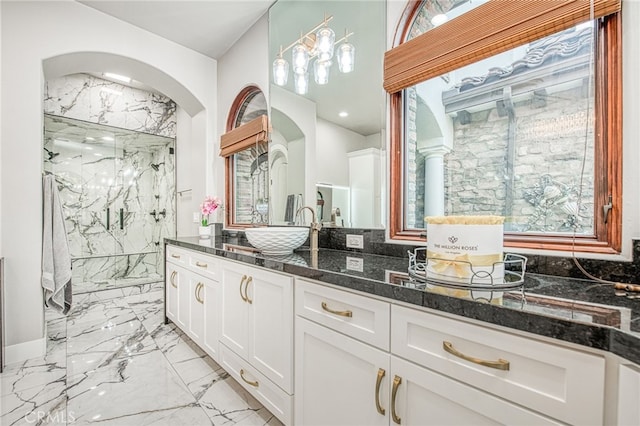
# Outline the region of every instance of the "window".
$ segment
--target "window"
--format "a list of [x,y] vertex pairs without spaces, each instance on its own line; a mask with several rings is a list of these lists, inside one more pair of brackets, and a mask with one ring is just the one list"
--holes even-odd
[[[424,229],[424,216],[495,214],[505,216],[505,246],[565,250],[576,246],[576,250],[609,253],[620,251],[621,141],[620,34],[619,1],[594,0],[593,11],[588,1],[531,0],[526,3],[500,0],[466,2],[443,0],[410,3],[405,14],[407,20],[398,27],[397,46],[385,55],[385,87],[391,95],[391,235],[393,239],[418,240]],[[611,199],[613,209],[605,209]]]
[[233,103],[227,122],[227,133],[222,136],[220,155],[225,157],[226,182],[225,196],[226,210],[225,225],[230,228],[242,228],[257,223],[268,223],[268,163],[267,159],[268,145],[268,123],[266,105],[266,98],[260,89],[254,86],[249,86],[241,91]]

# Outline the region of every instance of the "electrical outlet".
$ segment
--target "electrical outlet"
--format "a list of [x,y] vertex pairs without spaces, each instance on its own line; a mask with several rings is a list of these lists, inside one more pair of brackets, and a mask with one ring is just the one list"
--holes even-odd
[[348,257],[346,257],[346,269],[359,272],[363,272],[363,268],[364,262],[362,258]]
[[360,235],[347,234],[346,237],[346,247],[349,248],[356,248],[363,249],[363,237],[364,236]]
[[200,223],[200,216],[198,212],[193,212],[193,223]]

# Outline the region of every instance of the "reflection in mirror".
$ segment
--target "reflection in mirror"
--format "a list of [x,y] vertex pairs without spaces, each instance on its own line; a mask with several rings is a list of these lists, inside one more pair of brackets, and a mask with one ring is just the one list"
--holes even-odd
[[337,186],[326,184],[317,184],[317,215],[318,221],[322,223],[323,227],[351,227],[351,211],[350,207],[351,199],[349,187]]
[[253,85],[242,90],[236,98],[230,112],[227,123],[227,133],[221,138],[221,155],[226,157],[225,163],[227,188],[226,187],[227,227],[245,227],[254,224],[263,224],[269,222],[269,178],[268,147],[266,141],[267,124],[266,105],[266,98],[261,90]]
[[[269,49],[271,63],[281,58],[289,64],[289,75],[286,84],[275,80],[272,67],[270,94],[272,136],[270,142],[271,224],[290,224],[287,206],[292,198],[295,205],[315,206],[326,224],[349,227],[380,228],[384,226],[384,212],[383,193],[385,173],[384,128],[385,96],[382,86],[382,64],[385,42],[385,2],[365,0],[332,2],[322,1],[280,1],[271,6],[269,13]],[[297,66],[299,72],[308,71],[306,94],[295,88],[296,76],[291,46],[307,33],[313,38],[313,28],[323,23],[324,16],[331,17],[326,24],[335,34],[334,55],[330,65],[325,63],[328,81],[321,85],[313,75],[320,54],[311,53],[307,66]],[[356,51],[352,71],[345,72],[349,67],[342,62],[342,73],[339,68],[338,57],[345,33],[350,34],[347,41]],[[324,196],[348,197],[331,208],[327,203],[320,211],[317,203],[319,190]],[[337,188],[328,192],[328,187]]]
[[293,215],[297,209],[291,202],[291,197],[295,198],[304,193],[304,180],[296,178],[304,175],[305,138],[303,132],[292,119],[276,108],[271,108],[271,115],[272,130],[269,145],[269,167],[272,184],[270,204],[272,212],[271,217],[271,223],[278,225],[292,224],[294,220]]

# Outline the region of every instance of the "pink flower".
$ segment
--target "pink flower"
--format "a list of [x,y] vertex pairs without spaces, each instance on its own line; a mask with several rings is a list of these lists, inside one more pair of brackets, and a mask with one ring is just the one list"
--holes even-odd
[[221,206],[221,200],[217,197],[207,196],[204,201],[200,206],[201,211],[202,215],[202,226],[208,226],[208,216],[214,212],[217,208]]

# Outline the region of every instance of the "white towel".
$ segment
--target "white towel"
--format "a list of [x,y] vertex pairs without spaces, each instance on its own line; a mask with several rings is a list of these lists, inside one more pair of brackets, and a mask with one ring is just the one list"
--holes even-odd
[[44,290],[45,304],[65,314],[69,311],[71,304],[71,279],[72,275],[71,266],[71,260],[65,224],[65,219],[56,183],[53,175],[44,175],[43,180],[43,225],[42,268],[42,286]]

